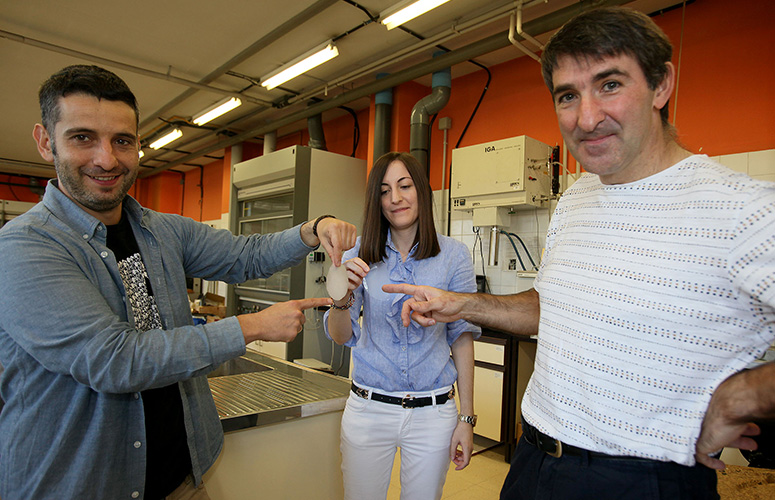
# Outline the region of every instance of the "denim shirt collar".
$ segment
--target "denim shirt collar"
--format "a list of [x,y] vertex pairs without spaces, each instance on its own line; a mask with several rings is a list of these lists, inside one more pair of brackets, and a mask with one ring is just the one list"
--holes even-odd
[[[43,203],[50,212],[58,217],[68,226],[72,228],[87,239],[100,236],[104,239],[104,232],[98,232],[99,227],[105,227],[102,222],[84,210],[58,188],[58,179],[53,179],[48,182],[43,199]],[[135,199],[128,195],[122,201],[124,213],[128,214],[132,221],[137,222],[142,220],[144,209]]]

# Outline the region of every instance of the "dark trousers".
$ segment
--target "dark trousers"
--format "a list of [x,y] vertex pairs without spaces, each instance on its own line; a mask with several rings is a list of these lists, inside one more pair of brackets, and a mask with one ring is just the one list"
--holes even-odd
[[644,459],[614,459],[583,456],[564,456],[555,459],[528,442],[523,434],[520,439],[500,495],[500,500],[702,500],[718,500],[716,471],[701,465],[689,467],[672,462],[662,462]]

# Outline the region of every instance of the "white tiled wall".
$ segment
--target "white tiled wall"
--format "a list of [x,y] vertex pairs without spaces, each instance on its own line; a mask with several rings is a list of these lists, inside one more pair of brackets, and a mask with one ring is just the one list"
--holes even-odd
[[[531,288],[533,283],[533,275],[524,272],[507,235],[500,235],[498,266],[487,266],[490,231],[488,227],[480,229],[481,245],[474,231],[471,212],[452,210],[449,236],[464,242],[473,256],[476,275],[486,275],[491,294],[511,294]],[[547,209],[529,209],[516,211],[510,215],[510,226],[502,229],[520,236],[536,266],[540,265],[540,260],[551,211]],[[438,232],[446,234],[446,223],[442,206],[446,207],[447,190],[434,192],[435,203],[436,225]],[[518,240],[512,239],[528,272],[533,270],[529,257]],[[516,269],[509,270],[509,260],[516,260]]]
[[[434,192],[434,209],[437,231],[464,242],[473,255],[476,274],[486,274],[491,293],[496,294],[510,294],[532,288],[533,277],[522,277],[528,273],[517,272],[522,270],[518,259],[516,264],[517,270],[509,270],[509,261],[516,258],[514,250],[505,235],[500,235],[498,266],[493,267],[487,266],[487,259],[490,235],[489,228],[483,228],[481,232],[481,251],[475,236],[471,212],[459,211],[452,211],[450,229],[448,234],[445,216],[448,190]],[[517,234],[525,243],[536,265],[539,264],[550,216],[555,205],[553,201],[550,208],[521,210],[510,215],[510,225],[507,231]],[[775,181],[775,149],[714,157],[715,160],[734,170],[746,173],[754,178],[771,181]],[[527,269],[531,268],[530,262],[518,240],[513,240]],[[484,270],[482,266],[484,258]]]
[[775,182],[775,149],[728,155],[722,155],[712,158],[720,163],[735,171],[746,173],[753,178]]

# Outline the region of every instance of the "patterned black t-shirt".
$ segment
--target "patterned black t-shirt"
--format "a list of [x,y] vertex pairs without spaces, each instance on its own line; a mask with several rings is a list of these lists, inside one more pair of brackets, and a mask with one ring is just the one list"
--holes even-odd
[[[146,473],[144,498],[151,500],[163,498],[180,485],[191,471],[191,461],[186,438],[181,397],[177,383],[163,387],[142,391],[146,432]],[[161,320],[144,264],[142,260],[136,240],[126,217],[122,217],[120,224],[107,226],[107,245],[115,254],[118,264],[119,270],[135,320],[135,327],[140,331],[162,328]]]

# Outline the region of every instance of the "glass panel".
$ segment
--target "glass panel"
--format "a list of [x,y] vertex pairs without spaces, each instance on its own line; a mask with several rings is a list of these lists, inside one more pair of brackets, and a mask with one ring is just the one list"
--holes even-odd
[[[281,231],[292,227],[292,213],[293,193],[289,192],[240,202],[240,211],[242,215],[240,223],[240,234],[245,236],[257,233],[266,234]],[[267,278],[251,280],[240,285],[242,287],[288,293],[290,292],[290,269],[284,269]]]
[[240,212],[242,218],[253,217],[267,217],[285,214],[291,212],[293,208],[293,193],[289,192],[240,202],[241,206]]

